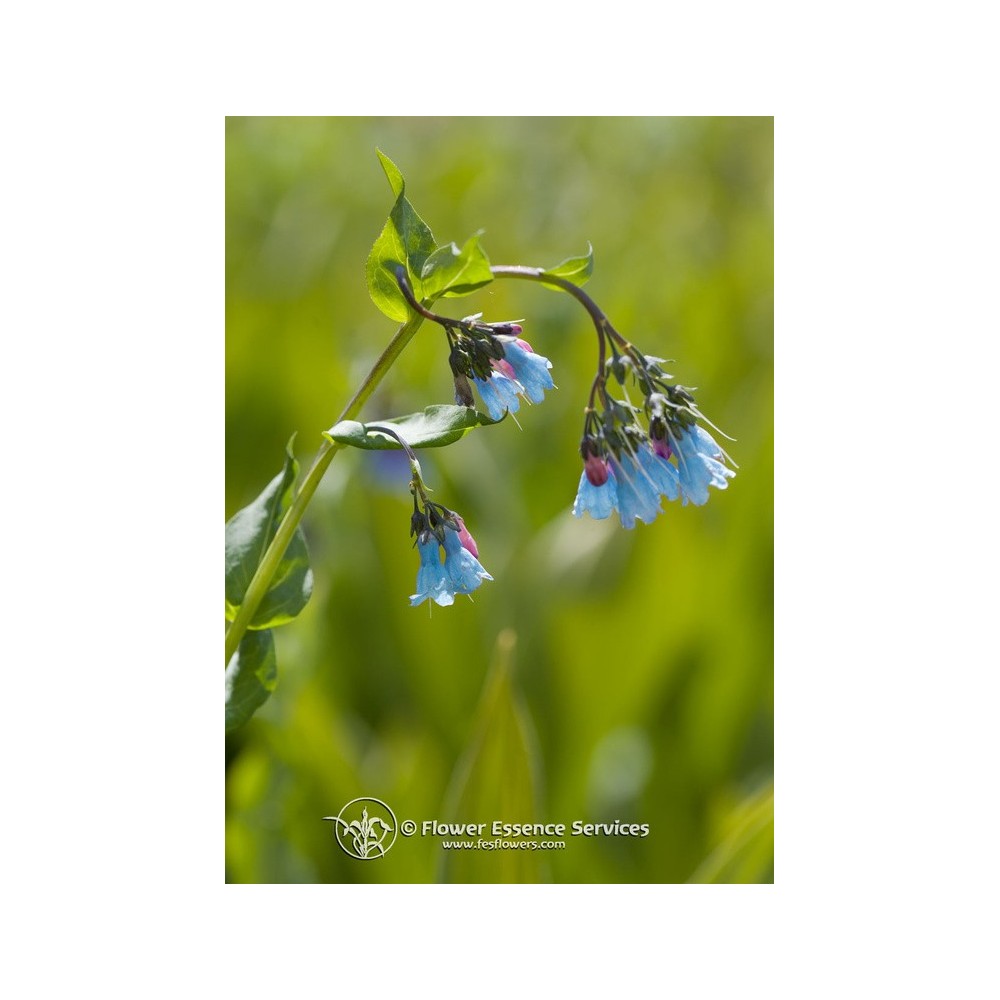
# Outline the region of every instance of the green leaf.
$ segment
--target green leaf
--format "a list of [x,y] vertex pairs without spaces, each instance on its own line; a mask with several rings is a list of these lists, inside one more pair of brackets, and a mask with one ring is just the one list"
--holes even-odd
[[[230,621],[234,618],[258,566],[292,500],[293,486],[299,469],[292,452],[293,437],[286,447],[284,468],[252,503],[235,514],[226,525],[226,616]],[[311,596],[313,581],[305,540],[301,529],[297,529],[272,579],[272,584],[249,624],[249,629],[264,629],[288,622],[299,614]]]
[[587,255],[568,258],[554,267],[545,270],[542,276],[548,275],[561,278],[578,286],[583,286],[589,279],[593,271],[593,249],[589,242]]
[[499,423],[472,408],[453,405],[431,405],[423,411],[395,418],[371,422],[367,425],[356,421],[342,421],[323,434],[336,443],[368,450],[400,449],[400,444],[389,435],[378,431],[376,425],[387,425],[398,431],[401,437],[413,448],[443,447],[457,441],[472,428]]
[[247,631],[225,671],[226,702],[225,713],[225,728],[228,732],[244,724],[268,698],[277,685],[277,667],[273,637],[271,630]]
[[[538,758],[528,717],[514,687],[511,662],[516,639],[512,630],[505,630],[498,635],[493,662],[473,724],[472,737],[456,767],[452,777],[443,812],[444,822],[487,823],[484,835],[489,837],[493,820],[524,823],[545,821],[537,809]],[[533,883],[547,880],[547,870],[542,859],[544,851],[522,850],[442,850],[439,875],[442,881],[465,883]]]
[[372,301],[389,318],[401,322],[408,320],[410,309],[396,281],[395,268],[401,264],[405,266],[414,294],[418,300],[425,297],[420,279],[426,260],[437,248],[432,232],[405,197],[405,183],[401,173],[389,158],[377,150],[380,160],[396,199],[385,224],[369,255],[366,266],[367,283]]
[[441,297],[457,297],[467,295],[489,283],[493,280],[489,259],[478,243],[481,233],[475,233],[465,244],[461,251],[455,243],[440,247],[429,256],[424,264],[421,275],[423,295],[429,300]]
[[394,195],[398,197],[404,193],[405,189],[405,182],[403,177],[397,166],[381,150],[376,149],[377,155],[392,189]]

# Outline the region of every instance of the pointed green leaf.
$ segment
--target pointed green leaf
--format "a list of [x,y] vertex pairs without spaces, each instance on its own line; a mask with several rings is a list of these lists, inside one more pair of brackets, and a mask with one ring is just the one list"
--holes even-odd
[[589,242],[587,255],[569,258],[552,268],[547,269],[543,272],[543,276],[548,275],[561,278],[578,286],[584,285],[591,276],[593,269],[593,249]]
[[489,283],[493,280],[489,259],[479,244],[480,233],[475,233],[460,250],[455,243],[440,247],[428,257],[424,264],[421,275],[423,295],[428,300],[440,297],[456,297],[467,295]]
[[[515,640],[513,631],[506,630],[498,636],[493,666],[487,678],[473,727],[473,735],[454,772],[443,812],[445,822],[486,822],[488,831],[493,820],[522,823],[546,821],[539,814],[536,799],[538,778],[537,755],[528,718],[514,687],[511,662]],[[442,850],[440,875],[443,881],[465,883],[529,883],[545,881],[547,874],[542,858],[544,851],[522,850]]]
[[405,267],[416,298],[424,298],[420,277],[427,258],[437,249],[432,232],[405,197],[405,183],[401,173],[390,159],[378,151],[379,158],[396,199],[385,224],[369,255],[366,265],[366,275],[370,295],[375,305],[391,319],[403,322],[409,317],[409,307],[396,281],[395,268],[402,263]]
[[244,724],[267,699],[277,684],[277,668],[273,637],[270,630],[246,631],[225,672],[226,701],[225,714],[225,728],[228,732]]
[[393,193],[397,197],[405,192],[405,181],[400,171],[393,161],[380,150],[376,149],[377,155],[392,189]]
[[420,412],[390,419],[372,422],[366,425],[356,421],[342,421],[323,434],[336,443],[368,450],[381,450],[400,449],[400,444],[392,436],[378,431],[377,425],[387,425],[398,431],[401,437],[413,448],[442,447],[456,442],[470,430],[479,426],[487,426],[498,422],[472,408],[453,405],[433,405]]
[[[226,616],[230,621],[234,618],[263,555],[274,536],[284,514],[291,502],[298,465],[292,453],[293,436],[286,448],[286,457],[283,469],[252,503],[235,514],[226,525]],[[311,596],[313,582],[304,535],[299,528],[293,537],[272,579],[272,584],[249,625],[249,629],[264,629],[288,622],[299,614]]]

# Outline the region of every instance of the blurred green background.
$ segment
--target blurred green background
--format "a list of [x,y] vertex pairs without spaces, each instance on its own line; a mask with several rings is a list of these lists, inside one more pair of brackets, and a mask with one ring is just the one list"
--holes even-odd
[[[631,530],[570,515],[581,467],[577,450],[596,351],[588,316],[570,297],[524,282],[500,281],[466,299],[440,300],[437,310],[458,316],[482,310],[488,322],[524,317],[525,337],[551,361],[558,390],[503,424],[471,433],[454,446],[420,453],[435,499],[463,514],[494,581],[450,608],[409,607],[418,561],[409,538],[408,470],[398,454],[349,451],[337,455],[304,520],[315,576],[314,598],[296,621],[275,631],[280,679],[273,697],[226,745],[227,882],[427,882],[448,876],[438,838],[401,838],[384,860],[360,862],[339,851],[325,817],[358,795],[389,802],[399,819],[447,819],[445,799],[458,761],[468,753],[497,636],[507,628],[517,634],[508,687],[529,737],[535,816],[495,815],[502,820],[646,822],[647,839],[569,838],[566,850],[533,854],[536,867],[518,876],[564,882],[773,882],[772,455],[773,121],[766,118],[229,118],[226,127],[226,518],[250,501],[281,468],[284,443],[294,431],[303,467],[396,326],[375,310],[367,295],[363,263],[393,201],[374,148],[392,157],[407,179],[407,195],[442,244],[484,228],[483,244],[494,264],[552,265],[594,244],[596,269],[587,289],[619,329],[645,352],[677,360],[668,367],[681,385],[696,386],[701,410],[732,437],[738,476],[703,508],[670,504],[654,524]],[[372,420],[453,401],[444,337],[430,324],[424,326],[361,415]],[[470,862],[462,880],[502,880],[501,858],[484,854]],[[495,788],[485,768],[477,792],[488,811]]]

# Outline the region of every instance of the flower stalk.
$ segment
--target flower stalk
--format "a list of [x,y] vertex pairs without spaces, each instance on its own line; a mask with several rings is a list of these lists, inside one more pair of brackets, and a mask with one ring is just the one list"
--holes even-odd
[[[225,650],[225,664],[229,663],[260,604],[270,588],[273,577],[290,542],[317,488],[332,460],[341,446],[329,440],[325,440],[259,564],[237,612],[226,633]],[[422,324],[424,317],[417,314],[402,325],[377,360],[339,417],[338,421],[354,419]]]

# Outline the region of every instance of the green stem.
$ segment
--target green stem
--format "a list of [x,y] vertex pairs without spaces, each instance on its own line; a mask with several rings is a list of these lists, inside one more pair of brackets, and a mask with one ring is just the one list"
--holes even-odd
[[492,266],[491,271],[495,277],[507,277],[533,281],[560,288],[578,300],[590,315],[600,335],[606,334],[622,345],[626,344],[625,340],[612,326],[606,315],[589,296],[578,286],[567,280],[545,273],[543,269],[523,266]]
[[[270,587],[272,579],[313,495],[334,456],[341,446],[329,440],[325,440],[257,568],[235,617],[226,633],[225,660],[227,666],[260,604]],[[358,413],[423,322],[423,317],[418,315],[410,318],[395,334],[339,417],[337,422],[353,419]]]
[[613,327],[605,314],[591,297],[575,284],[559,277],[545,274],[544,269],[521,266],[495,266],[490,268],[495,277],[507,277],[533,281],[557,287],[576,298],[584,307],[594,323],[598,337],[598,361],[596,375],[591,387],[588,404],[588,411],[593,409],[595,395],[599,391],[607,407],[608,405],[605,369],[606,345],[606,336],[611,342],[613,352],[616,341],[623,346],[628,346],[625,340]]

